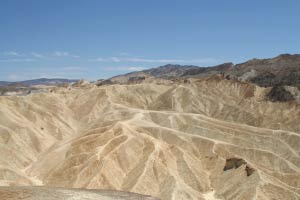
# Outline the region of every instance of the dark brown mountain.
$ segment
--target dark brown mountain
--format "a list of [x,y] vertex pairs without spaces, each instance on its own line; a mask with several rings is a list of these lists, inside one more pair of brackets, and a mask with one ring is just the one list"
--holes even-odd
[[254,59],[234,66],[233,70],[229,71],[227,75],[231,78],[236,78],[243,81],[247,81],[251,82],[260,86],[267,87],[278,85],[298,86],[299,88],[300,82],[300,54],[290,55],[292,54],[283,54],[274,58],[268,59]]
[[234,65],[233,63],[226,63],[215,66],[207,67],[199,67],[191,65],[176,65],[170,64],[159,67],[141,71],[133,72],[123,75],[118,76],[108,79],[112,82],[118,83],[120,79],[122,83],[139,77],[152,77],[165,79],[197,77],[204,77],[213,75],[218,74],[223,74],[229,79],[236,79],[253,83],[263,87],[269,87],[277,85],[282,85],[295,86],[299,87],[300,83],[300,54],[290,55],[292,54],[283,54],[274,58],[266,59],[253,59],[246,62]]
[[232,63],[226,63],[215,66],[209,67],[199,67],[191,69],[186,70],[185,73],[182,74],[181,77],[187,77],[204,76],[208,76],[223,73],[225,73],[233,69],[234,64]]

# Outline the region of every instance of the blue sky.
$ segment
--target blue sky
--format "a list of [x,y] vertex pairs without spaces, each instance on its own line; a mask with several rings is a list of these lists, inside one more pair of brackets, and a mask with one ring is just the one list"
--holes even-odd
[[12,81],[44,77],[84,78],[94,80],[132,71],[164,65],[168,63],[191,64],[202,66],[209,66],[229,61],[237,63],[253,58],[261,58],[272,57],[282,53],[300,53],[300,1],[296,0],[205,0],[81,0],[0,0],[0,80],[7,80]]

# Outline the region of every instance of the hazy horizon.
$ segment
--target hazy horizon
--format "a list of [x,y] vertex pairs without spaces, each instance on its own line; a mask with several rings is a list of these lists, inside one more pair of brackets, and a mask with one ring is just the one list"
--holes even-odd
[[[115,76],[122,75],[132,72],[145,70],[153,68],[161,67],[167,65],[179,65],[181,64],[175,63],[170,63],[166,64],[157,66],[154,66],[146,68],[132,67],[132,69],[128,70],[129,71],[122,73],[121,71],[119,74],[115,74],[111,76],[107,77],[103,77],[94,79],[90,79],[85,77],[76,77],[72,78],[65,76],[67,77],[61,76],[46,76],[48,75],[42,76],[34,77],[26,79],[14,80],[0,80],[0,82],[17,82],[33,80],[40,79],[62,79],[77,80],[81,80],[96,81],[102,79],[106,79],[111,78]],[[233,63],[234,65],[243,63],[248,61],[252,59],[269,59],[276,57],[283,54],[279,54],[269,58],[251,58],[251,59],[242,61],[238,63]],[[221,62],[223,63],[216,63],[215,65],[205,66],[198,66],[194,64],[187,64],[190,65],[200,67],[212,67],[216,66],[220,64],[224,64],[226,62]],[[285,54],[289,54],[287,53],[282,53]],[[183,67],[184,65],[184,64],[182,65]]]

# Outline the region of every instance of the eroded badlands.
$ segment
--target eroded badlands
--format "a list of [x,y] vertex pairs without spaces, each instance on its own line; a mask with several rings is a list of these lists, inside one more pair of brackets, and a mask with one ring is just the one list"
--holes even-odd
[[261,88],[252,84],[229,80],[217,76],[215,77],[191,80],[185,83],[167,84],[147,83],[128,85],[89,86],[74,88],[59,88],[53,92],[17,97],[0,97],[0,186],[44,186],[48,187],[117,190],[147,195],[165,200],[194,199],[211,200],[215,199],[260,200],[287,199],[300,199],[300,103],[273,103],[264,99],[267,88]]

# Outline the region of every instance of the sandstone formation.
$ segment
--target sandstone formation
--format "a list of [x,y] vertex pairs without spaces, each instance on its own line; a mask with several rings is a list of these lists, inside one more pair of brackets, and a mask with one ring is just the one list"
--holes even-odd
[[[59,88],[53,92],[23,96],[0,97],[0,186],[38,186],[67,188],[117,190],[147,195],[165,200],[193,199],[212,200],[226,199],[249,200],[300,199],[300,104],[296,102],[277,102],[265,101],[270,89],[235,80],[228,80],[220,75],[198,79],[189,79],[183,82],[168,83],[151,83],[103,85],[96,87]],[[46,189],[41,193],[34,189],[29,192],[34,195],[42,195]],[[69,190],[61,189],[55,192],[69,194]],[[7,192],[7,188],[0,188],[0,195]],[[16,192],[24,189],[17,187]]]

